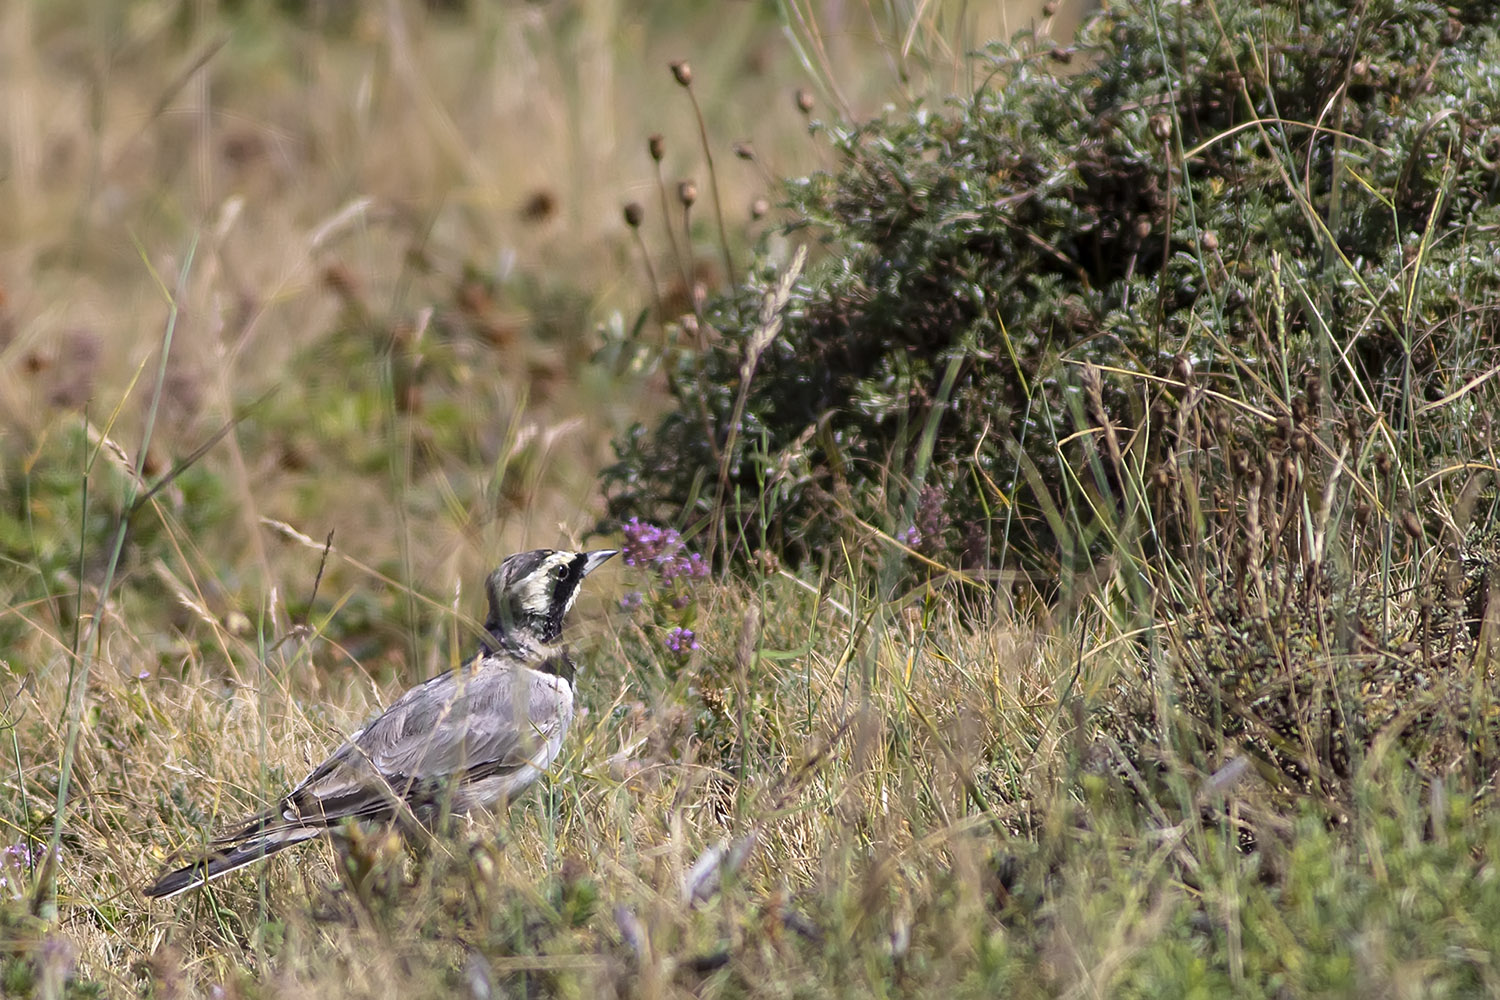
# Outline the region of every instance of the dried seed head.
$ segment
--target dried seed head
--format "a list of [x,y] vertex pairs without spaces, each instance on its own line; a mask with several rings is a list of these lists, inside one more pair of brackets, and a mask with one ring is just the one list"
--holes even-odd
[[756,649],[760,637],[761,621],[758,605],[751,603],[742,620],[740,634],[736,645],[735,656],[736,668],[742,672],[747,672],[754,666]]
[[1390,473],[1392,464],[1388,454],[1381,452],[1375,456],[1374,463],[1376,470],[1381,476],[1385,476]]
[[1052,17],[1057,13],[1058,7],[1057,0],[1048,0],[1042,7],[1042,12],[1045,17]]
[[756,550],[752,557],[752,561],[763,574],[772,575],[780,570],[780,559],[774,551],[767,549]]
[[1219,241],[1216,234],[1212,231],[1208,231],[1203,233],[1200,239],[1200,245],[1205,252],[1212,253],[1216,252],[1219,248]]
[[534,224],[539,224],[548,220],[556,214],[558,206],[558,199],[556,194],[549,189],[543,188],[535,191],[530,194],[520,208],[519,215],[523,221]]
[[690,64],[685,60],[671,63],[671,71],[677,83],[683,87],[687,87],[691,86],[692,80],[692,72]]
[[357,301],[361,292],[359,280],[350,268],[341,262],[335,262],[324,269],[322,276],[324,285],[347,302]]
[[1194,366],[1191,358],[1185,354],[1178,354],[1174,359],[1174,373],[1179,380],[1186,383],[1190,383],[1194,375]]
[[697,189],[695,183],[691,180],[684,180],[679,183],[677,191],[679,200],[684,207],[690,207],[695,203],[697,196]]
[[1414,511],[1406,510],[1401,514],[1401,525],[1406,534],[1415,541],[1422,537],[1422,525],[1420,519]]
[[752,202],[750,208],[750,215],[753,220],[759,220],[769,213],[771,207],[768,199],[761,197],[757,197]]
[[740,159],[750,161],[755,160],[756,156],[753,146],[749,141],[740,141],[733,144],[732,148],[735,155]]
[[1056,47],[1048,54],[1054,62],[1065,65],[1071,63],[1075,52],[1070,48]]
[[1137,238],[1143,240],[1150,236],[1152,229],[1152,224],[1149,219],[1142,217],[1136,221],[1134,232]]
[[1164,143],[1171,137],[1172,125],[1171,118],[1163,114],[1152,115],[1149,120],[1148,125],[1151,135],[1160,142]]
[[635,229],[639,228],[643,220],[644,215],[642,206],[636,202],[628,202],[623,209],[623,215],[626,223],[630,228]]
[[660,163],[664,155],[664,137],[659,133],[651,135],[648,139],[648,150],[651,157],[655,162]]
[[802,114],[806,115],[811,113],[815,106],[815,100],[811,92],[804,88],[799,88],[796,93],[795,98],[796,105],[798,109]]
[[1318,410],[1321,399],[1322,384],[1316,372],[1309,372],[1304,383],[1304,391],[1306,395],[1307,405],[1310,411],[1314,412]]

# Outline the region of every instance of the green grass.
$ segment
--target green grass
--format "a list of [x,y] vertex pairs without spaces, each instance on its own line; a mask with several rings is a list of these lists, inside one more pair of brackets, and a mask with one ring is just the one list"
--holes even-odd
[[[958,4],[853,9],[838,23],[803,5],[388,5],[243,4],[15,5],[6,14],[11,135],[0,339],[0,837],[52,862],[0,853],[0,995],[285,996],[1477,996],[1497,993],[1500,821],[1489,802],[1489,636],[1463,646],[1463,698],[1441,683],[1394,709],[1425,712],[1415,746],[1367,692],[1333,686],[1333,710],[1380,721],[1340,770],[1295,781],[1246,716],[1183,681],[1192,665],[1273,661],[1329,669],[1381,661],[1418,630],[1419,594],[1461,560],[1400,526],[1402,509],[1467,525],[1463,489],[1413,486],[1484,452],[1458,408],[1492,396],[1475,391],[1422,413],[1447,441],[1424,457],[1416,432],[1383,463],[1374,457],[1389,428],[1343,399],[1313,436],[1334,453],[1358,437],[1335,500],[1355,579],[1379,585],[1390,636],[1378,657],[1326,641],[1367,626],[1365,602],[1287,620],[1291,581],[1252,580],[1243,521],[1251,509],[1282,529],[1250,541],[1306,553],[1324,508],[1316,488],[1267,488],[1184,463],[1174,505],[1153,506],[1153,475],[1124,427],[1126,469],[1057,456],[1067,481],[1057,535],[1081,525],[1114,557],[1063,579],[996,587],[968,580],[845,510],[821,529],[830,542],[790,569],[754,540],[737,574],[666,586],[646,567],[613,566],[592,579],[570,625],[583,708],[555,770],[506,815],[479,817],[424,853],[360,830],[345,855],[313,843],[175,900],[147,902],[137,889],[169,861],[264,805],[413,682],[455,665],[473,646],[482,574],[510,550],[580,540],[605,512],[596,484],[612,438],[670,405],[653,337],[690,345],[690,322],[644,322],[657,297],[683,304],[644,136],[667,133],[666,179],[697,175],[691,257],[712,285],[721,255],[692,107],[665,67],[690,57],[736,256],[765,233],[744,210],[769,180],[828,163],[790,96],[807,86],[828,116],[973,89],[967,50],[1001,30]],[[1100,495],[1109,483],[1132,518],[1165,512],[1203,534],[1198,559],[1147,559]],[[618,207],[639,201],[661,289],[648,288]],[[1230,454],[1222,414],[1183,405],[1210,452]],[[1286,294],[1246,306],[1268,330],[1286,317]],[[1382,500],[1365,525],[1340,505],[1356,494]],[[1253,368],[1289,412],[1304,396]],[[891,504],[893,523],[921,516],[915,491]],[[910,429],[926,469],[936,423]],[[666,635],[686,626],[699,648],[674,654]],[[760,161],[735,159],[728,142],[748,136]]]

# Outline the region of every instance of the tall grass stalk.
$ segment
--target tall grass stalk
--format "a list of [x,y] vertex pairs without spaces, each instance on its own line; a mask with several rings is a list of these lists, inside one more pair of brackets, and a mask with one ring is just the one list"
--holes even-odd
[[[158,366],[135,463],[126,494],[127,502],[111,543],[91,620],[81,637],[75,630],[64,700],[64,718],[59,726],[67,731],[59,767],[53,822],[43,873],[37,885],[34,907],[50,919],[55,917],[56,884],[63,833],[67,823],[70,787],[94,655],[95,641],[99,635],[130,526],[130,513],[143,483],[148,454],[167,375],[169,357],[177,325],[180,299],[187,292],[187,282],[197,250],[196,237],[187,249],[173,289],[162,288],[169,309],[159,348]],[[77,602],[80,609],[85,605],[83,564],[90,544],[85,531],[86,516],[80,524],[80,560]],[[83,473],[86,509],[86,477],[105,446],[100,442]]]

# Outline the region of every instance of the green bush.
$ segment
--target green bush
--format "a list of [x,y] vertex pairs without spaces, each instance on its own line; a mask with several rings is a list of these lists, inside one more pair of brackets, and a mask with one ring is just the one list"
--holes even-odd
[[[1292,405],[1305,386],[1325,418],[1353,416],[1360,435],[1375,427],[1419,468],[1464,449],[1465,429],[1488,397],[1477,392],[1420,421],[1418,407],[1451,394],[1494,359],[1500,264],[1492,250],[1500,134],[1500,55],[1488,4],[1116,3],[1085,28],[1076,49],[1047,51],[1031,43],[990,47],[974,94],[940,108],[916,106],[858,126],[824,125],[834,166],[784,187],[793,233],[815,246],[814,260],[786,306],[783,331],[758,361],[738,428],[731,432],[743,353],[774,262],[758,259],[750,282],[708,307],[709,345],[668,351],[674,405],[652,430],[639,426],[617,443],[618,463],[606,474],[610,515],[694,525],[728,516],[728,533],[795,561],[828,545],[855,514],[950,564],[1015,564],[1046,579],[1118,547],[1132,489],[1188,460],[1204,463],[1214,483],[1229,483],[1232,450],[1196,454],[1197,443],[1173,438],[1170,416],[1192,384],[1239,400],[1226,431],[1254,459],[1293,440],[1309,413]],[[1204,541],[1184,526],[1137,525],[1144,555]],[[1357,434],[1347,457],[1362,472],[1376,452]],[[1123,452],[1109,456],[1101,427],[1113,424]],[[721,461],[729,480],[719,506]]]

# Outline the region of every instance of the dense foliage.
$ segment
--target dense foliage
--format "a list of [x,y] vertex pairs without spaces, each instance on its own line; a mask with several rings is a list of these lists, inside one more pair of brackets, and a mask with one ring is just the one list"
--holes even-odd
[[[1098,549],[1123,508],[1121,477],[1146,475],[1184,449],[1160,423],[1184,393],[1184,375],[1241,401],[1233,429],[1244,438],[1290,437],[1293,397],[1313,383],[1325,409],[1355,406],[1364,427],[1379,420],[1419,464],[1451,446],[1479,399],[1440,422],[1415,420],[1421,404],[1452,393],[1493,357],[1500,267],[1484,234],[1497,224],[1495,155],[1500,154],[1500,49],[1487,4],[1310,2],[1269,4],[1117,3],[1089,27],[1074,50],[994,45],[975,93],[941,108],[913,107],[858,126],[825,125],[836,164],[785,187],[794,233],[823,251],[788,303],[782,333],[758,360],[738,429],[729,430],[760,289],[741,289],[709,313],[720,339],[670,356],[676,405],[650,432],[641,426],[616,444],[621,458],[610,474],[611,513],[698,522],[714,518],[722,462],[731,532],[795,559],[826,545],[850,511],[956,565],[1018,563],[1048,576]],[[1120,426],[1128,469],[1100,465],[1098,429],[1105,420]],[[1225,480],[1229,453],[1211,456]],[[940,509],[922,532],[921,507]],[[1184,533],[1152,540],[1180,548]],[[1090,393],[1087,364],[1103,373]]]

